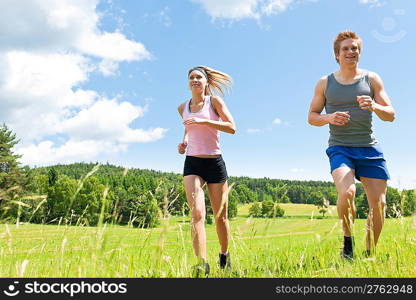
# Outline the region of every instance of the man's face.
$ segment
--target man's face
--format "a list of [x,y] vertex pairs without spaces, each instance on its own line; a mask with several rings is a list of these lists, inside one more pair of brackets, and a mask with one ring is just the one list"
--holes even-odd
[[358,63],[360,55],[360,51],[358,45],[358,40],[354,39],[346,39],[340,43],[340,49],[338,55],[335,57],[337,58],[340,65],[353,65]]

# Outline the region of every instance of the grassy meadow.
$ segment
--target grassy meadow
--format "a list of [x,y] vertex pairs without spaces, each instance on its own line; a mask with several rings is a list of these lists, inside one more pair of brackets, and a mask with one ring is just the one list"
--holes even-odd
[[[321,218],[315,206],[304,204],[281,204],[285,211],[285,217],[274,219],[248,217],[248,205],[240,206],[238,216],[231,221],[232,235],[230,249],[233,268],[231,272],[222,272],[217,265],[219,246],[214,225],[206,225],[208,260],[211,266],[211,277],[394,277],[416,277],[416,217],[387,219],[374,257],[366,258],[361,255],[364,249],[365,220],[356,220],[354,228],[356,243],[356,259],[352,262],[341,259],[339,254],[342,243],[342,231],[333,206],[326,218]],[[0,277],[192,277],[192,266],[196,263],[191,244],[189,218],[185,216],[165,219],[159,227],[152,229],[142,229],[105,224],[100,227],[92,227],[22,224],[0,224]]]

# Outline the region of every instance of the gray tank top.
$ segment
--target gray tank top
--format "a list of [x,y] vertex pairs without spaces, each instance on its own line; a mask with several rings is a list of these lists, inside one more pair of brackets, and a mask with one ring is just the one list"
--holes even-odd
[[340,126],[329,124],[330,137],[329,138],[329,146],[339,145],[343,146],[360,147],[369,147],[378,144],[373,134],[372,125],[372,112],[360,109],[356,97],[359,95],[367,95],[373,97],[373,91],[371,87],[368,72],[365,72],[363,76],[356,82],[352,84],[340,84],[335,78],[333,73],[327,77],[327,85],[325,93],[326,100],[325,103],[325,108],[327,115],[339,111],[349,111],[350,116],[350,120],[345,126]]

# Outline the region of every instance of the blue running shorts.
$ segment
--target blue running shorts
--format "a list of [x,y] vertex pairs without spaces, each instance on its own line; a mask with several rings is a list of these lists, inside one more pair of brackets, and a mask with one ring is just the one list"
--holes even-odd
[[359,181],[361,176],[364,177],[388,180],[390,177],[383,154],[379,145],[367,147],[331,146],[327,148],[326,153],[328,155],[330,162],[331,173],[337,168],[345,166],[349,167],[355,170],[355,176]]

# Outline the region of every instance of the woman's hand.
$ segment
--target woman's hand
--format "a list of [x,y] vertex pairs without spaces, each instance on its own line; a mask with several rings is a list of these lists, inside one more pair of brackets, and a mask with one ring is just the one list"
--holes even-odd
[[183,121],[183,124],[186,125],[198,124],[201,125],[206,124],[207,120],[205,119],[193,117],[188,119],[187,119]]
[[184,154],[186,150],[187,144],[187,142],[185,141],[179,144],[178,145],[178,153],[180,154]]

